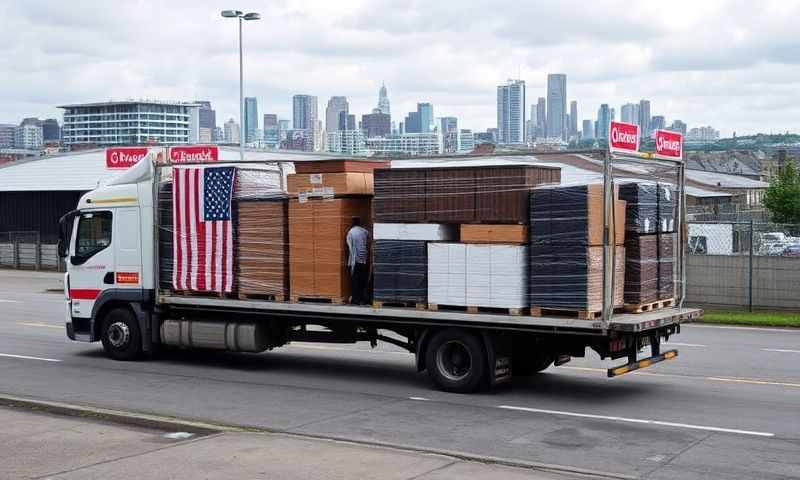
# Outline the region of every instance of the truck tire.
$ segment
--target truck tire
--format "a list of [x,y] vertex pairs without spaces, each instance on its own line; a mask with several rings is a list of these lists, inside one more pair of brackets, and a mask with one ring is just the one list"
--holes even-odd
[[105,351],[108,356],[115,360],[128,361],[137,359],[142,354],[142,347],[141,334],[137,320],[130,310],[126,308],[115,308],[107,313],[103,319],[101,331],[101,340]]
[[514,376],[528,376],[533,375],[542,371],[549,367],[553,363],[554,359],[552,354],[540,352],[513,356],[512,366]]
[[477,390],[486,380],[487,370],[486,350],[481,340],[477,336],[460,329],[452,328],[440,331],[433,336],[427,344],[426,355],[426,366],[429,374],[435,385],[443,391],[458,393],[468,393]]

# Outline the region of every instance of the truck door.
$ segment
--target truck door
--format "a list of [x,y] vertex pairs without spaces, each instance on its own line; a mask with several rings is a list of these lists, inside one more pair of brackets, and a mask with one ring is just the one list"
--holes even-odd
[[113,244],[113,214],[111,210],[82,211],[76,218],[75,225],[68,262],[69,280],[69,295],[72,319],[86,319],[86,322],[80,322],[83,326],[88,327],[95,301],[103,290],[113,287],[114,279],[115,258]]

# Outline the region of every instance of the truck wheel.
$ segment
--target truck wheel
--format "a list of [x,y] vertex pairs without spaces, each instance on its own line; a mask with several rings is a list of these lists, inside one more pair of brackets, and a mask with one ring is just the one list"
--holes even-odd
[[485,349],[482,343],[476,336],[459,329],[448,329],[436,333],[427,345],[426,356],[426,365],[430,376],[437,387],[445,391],[459,393],[468,393],[477,390],[485,379],[487,372],[487,363]]
[[512,365],[514,376],[528,376],[533,375],[542,371],[549,367],[553,363],[554,359],[549,353],[534,353],[532,354],[514,355]]
[[106,354],[113,359],[125,361],[134,360],[139,357],[142,351],[141,335],[138,323],[133,314],[127,308],[115,308],[107,313],[103,320],[101,332],[101,340]]

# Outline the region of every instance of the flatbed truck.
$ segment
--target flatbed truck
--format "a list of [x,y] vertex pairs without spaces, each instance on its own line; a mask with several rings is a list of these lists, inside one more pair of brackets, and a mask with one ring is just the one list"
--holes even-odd
[[[81,197],[77,208],[62,218],[59,254],[66,259],[65,288],[66,335],[73,341],[101,342],[107,355],[114,360],[134,360],[154,353],[164,346],[261,353],[296,341],[341,343],[388,342],[413,353],[418,371],[426,371],[436,387],[449,392],[470,392],[511,381],[512,376],[526,376],[584,355],[589,347],[602,358],[621,359],[624,363],[607,371],[610,378],[677,357],[677,350],[662,351],[662,342],[680,332],[681,323],[701,316],[700,310],[681,307],[682,290],[674,306],[641,313],[615,313],[610,301],[613,282],[613,246],[606,245],[603,317],[589,320],[559,316],[533,316],[330,304],[277,302],[219,297],[178,295],[159,288],[158,177],[170,164],[152,154],[118,177]],[[604,169],[606,244],[613,213],[609,199],[613,186],[611,171],[614,158],[606,152]],[[682,164],[677,164],[680,194],[678,232],[685,231],[685,197]],[[259,163],[283,171],[281,153],[265,153]],[[679,234],[678,274],[682,276],[686,234]],[[219,164],[236,165],[242,163],[226,161]],[[650,355],[638,356],[646,348]]]

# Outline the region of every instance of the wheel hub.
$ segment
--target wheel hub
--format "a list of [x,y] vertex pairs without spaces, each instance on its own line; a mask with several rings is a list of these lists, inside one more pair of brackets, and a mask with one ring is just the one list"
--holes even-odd
[[466,377],[469,373],[472,367],[472,357],[467,347],[460,341],[452,340],[442,344],[436,351],[436,361],[439,372],[451,381],[459,381]]
[[130,342],[130,328],[123,322],[115,322],[109,326],[107,333],[107,337],[111,345],[116,348],[123,348]]

